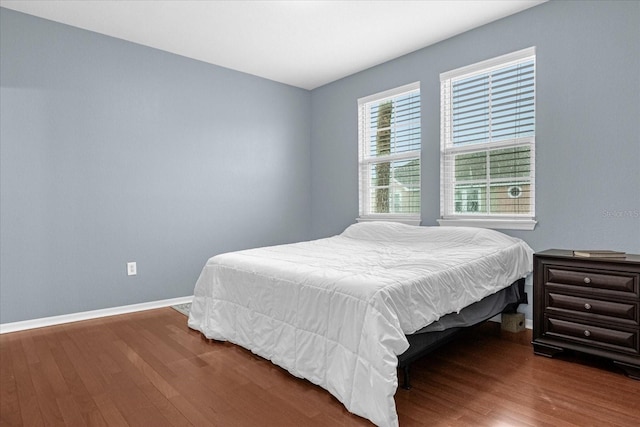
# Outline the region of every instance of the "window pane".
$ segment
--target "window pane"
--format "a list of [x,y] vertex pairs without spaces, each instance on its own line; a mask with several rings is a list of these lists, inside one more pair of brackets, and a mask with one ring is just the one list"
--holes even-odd
[[404,187],[402,188],[394,188],[391,194],[392,196],[392,206],[391,213],[399,214],[420,213],[420,187]]
[[420,127],[409,127],[407,128],[397,128],[395,132],[395,152],[404,152],[418,150],[420,149]]
[[453,94],[453,142],[456,144],[463,144],[488,140],[489,136],[490,79],[488,74],[483,74],[454,83],[452,88]]
[[372,184],[370,194],[371,205],[369,207],[371,213],[391,213],[395,214],[420,213],[420,163],[419,159],[411,159],[411,160],[391,162],[379,162],[370,166],[370,174]]
[[455,157],[455,177],[456,181],[486,179],[486,151],[481,152],[457,155]]
[[376,214],[384,213],[395,214],[407,214],[420,212],[420,189],[416,187],[414,188],[409,187],[401,190],[397,188],[378,189],[376,192],[372,192],[371,199],[372,200],[371,213]]
[[527,182],[511,182],[509,183],[492,184],[490,187],[490,205],[491,213],[498,214],[526,214],[531,213],[531,201],[530,184]]
[[489,142],[530,136],[534,136],[534,120],[535,114],[534,93],[535,89],[534,78],[534,60],[525,62],[453,82],[452,87],[452,141],[454,145]]
[[529,177],[531,172],[531,154],[530,147],[526,146],[519,146],[510,148],[494,150],[490,151],[489,157],[490,165],[490,176],[492,179],[505,178],[510,178]]
[[391,151],[391,125],[393,109],[393,104],[390,100],[373,106],[371,112],[371,118],[370,122],[372,127],[370,144],[371,156],[389,155]]
[[471,213],[486,213],[486,186],[483,184],[464,184],[455,186],[454,205],[456,213],[464,214]]
[[419,150],[421,144],[420,121],[420,103],[419,94],[409,94],[401,97],[376,104],[371,107],[371,113],[369,120],[370,137],[368,143],[371,156],[381,156]]
[[392,162],[393,178],[397,185],[409,187],[414,186],[420,186],[420,159],[410,159],[412,160],[400,161]]
[[389,183],[390,173],[390,162],[384,162],[371,165],[371,169],[372,183],[373,186],[382,187],[380,186],[388,187]]

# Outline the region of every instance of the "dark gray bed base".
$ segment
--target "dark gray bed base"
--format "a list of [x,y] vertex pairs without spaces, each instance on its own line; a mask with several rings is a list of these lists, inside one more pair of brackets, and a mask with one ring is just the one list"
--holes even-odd
[[510,286],[475,303],[465,308],[458,313],[453,313],[445,316],[433,324],[413,334],[407,336],[410,346],[404,353],[398,356],[398,367],[403,373],[403,381],[402,388],[410,390],[409,371],[410,364],[452,340],[458,333],[465,329],[483,322],[501,313],[515,313],[520,303],[527,303],[527,296],[524,290],[525,278],[513,282]]

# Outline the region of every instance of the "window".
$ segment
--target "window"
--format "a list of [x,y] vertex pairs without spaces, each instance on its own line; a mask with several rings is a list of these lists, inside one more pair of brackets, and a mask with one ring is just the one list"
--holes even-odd
[[392,220],[415,224],[420,224],[420,156],[421,150],[420,95],[419,83],[415,83],[370,96],[358,100],[359,118],[359,221],[368,220]]
[[535,47],[441,74],[441,216],[440,225],[474,225],[492,228],[533,229],[535,222]]

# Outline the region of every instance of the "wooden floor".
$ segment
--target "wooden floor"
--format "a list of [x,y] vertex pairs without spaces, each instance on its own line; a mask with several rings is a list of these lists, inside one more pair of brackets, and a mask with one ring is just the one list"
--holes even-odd
[[[156,310],[8,334],[0,336],[1,376],[0,413],[2,426],[68,425],[213,426],[368,426],[369,422],[347,412],[341,404],[327,392],[232,344],[211,342],[186,327],[186,317],[170,308]],[[532,355],[529,331],[519,334],[501,333],[498,324],[489,324],[476,329],[414,365],[412,372],[413,390],[397,390],[396,401],[401,426],[640,426],[640,381],[631,380],[603,361],[577,357],[552,359]]]

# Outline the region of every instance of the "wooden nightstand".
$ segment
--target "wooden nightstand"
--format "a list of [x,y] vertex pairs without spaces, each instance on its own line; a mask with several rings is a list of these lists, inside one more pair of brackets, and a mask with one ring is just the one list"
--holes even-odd
[[568,250],[548,250],[534,254],[534,300],[533,345],[535,354],[551,357],[564,349],[587,353],[611,359],[632,378],[640,380],[640,255],[627,254],[625,258],[587,258],[573,256],[573,252]]

